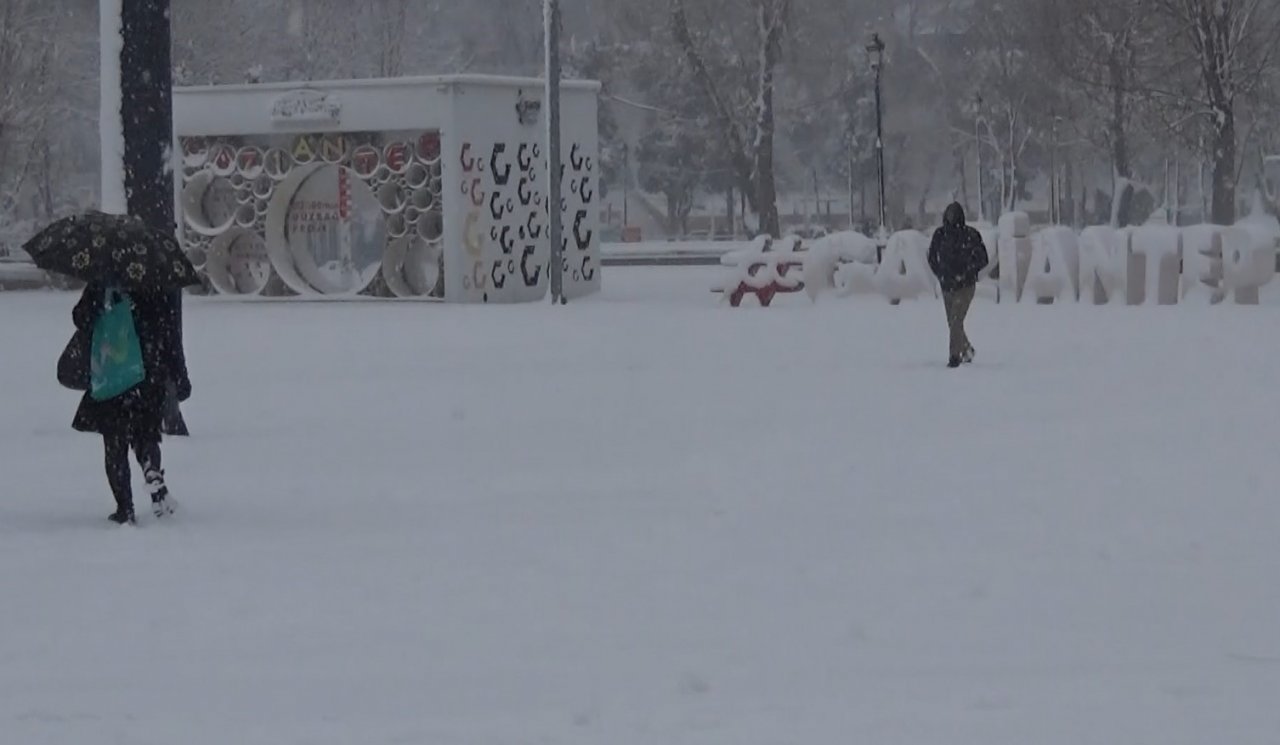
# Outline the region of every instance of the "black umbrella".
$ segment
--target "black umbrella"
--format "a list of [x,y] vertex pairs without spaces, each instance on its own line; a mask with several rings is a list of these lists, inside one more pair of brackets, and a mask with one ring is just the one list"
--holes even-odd
[[88,212],[53,222],[24,245],[24,249],[39,268],[90,282],[112,282],[128,288],[141,290],[174,289],[199,284],[197,272],[173,236],[153,228],[135,217]]

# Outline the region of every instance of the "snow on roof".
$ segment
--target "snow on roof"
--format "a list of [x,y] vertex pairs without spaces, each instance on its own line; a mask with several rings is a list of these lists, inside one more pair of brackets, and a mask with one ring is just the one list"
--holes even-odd
[[[469,74],[464,75],[412,76],[408,77],[284,82],[188,86],[174,87],[175,96],[187,93],[229,93],[259,91],[279,91],[284,92],[309,89],[411,87],[460,85],[502,87],[545,87],[545,80],[538,78]],[[601,82],[588,80],[563,80],[562,88],[597,91],[601,88]]]

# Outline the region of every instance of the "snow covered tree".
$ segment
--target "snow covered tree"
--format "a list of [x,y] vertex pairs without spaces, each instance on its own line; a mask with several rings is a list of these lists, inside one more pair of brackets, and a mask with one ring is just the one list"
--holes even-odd
[[1019,202],[1025,195],[1026,178],[1024,158],[1036,135],[1040,120],[1051,109],[1046,100],[1050,93],[1038,81],[1042,79],[1044,59],[1040,54],[1035,27],[1021,10],[997,0],[976,0],[965,40],[966,56],[970,59],[983,104],[979,122],[985,143],[995,155],[999,177],[1000,203],[1003,210],[1016,210]]
[[[1105,101],[1105,109],[1098,112],[1103,123],[1113,169],[1118,178],[1128,179],[1134,176],[1130,143],[1136,96],[1142,88],[1138,77],[1149,71],[1159,37],[1155,25],[1150,21],[1151,9],[1145,0],[1043,0],[1032,9],[1054,33],[1044,35],[1044,39],[1057,75],[1089,94],[1088,99]],[[1086,116],[1094,112],[1082,111]]]
[[1185,110],[1188,116],[1205,118],[1207,154],[1212,166],[1212,196],[1211,219],[1216,224],[1231,224],[1237,217],[1237,187],[1240,170],[1239,106],[1243,99],[1257,95],[1276,68],[1276,49],[1280,42],[1280,5],[1273,0],[1151,0],[1179,44],[1169,62],[1169,78],[1196,81],[1183,89],[1169,91],[1153,85],[1155,95],[1175,109]]
[[96,0],[70,0],[56,7],[36,0],[8,0],[0,5],[0,222],[45,219],[89,203],[96,183],[81,177],[92,172],[97,148],[92,136],[95,131],[96,77],[84,72],[96,68]]
[[[736,13],[723,13],[711,3],[701,3],[702,26],[694,26],[689,7],[698,0],[669,0],[671,31],[693,77],[701,87],[718,128],[740,187],[754,212],[759,216],[759,231],[777,237],[782,233],[778,211],[774,151],[776,131],[775,88],[793,0],[750,0],[752,30],[747,36],[751,52],[744,52],[734,45]],[[752,67],[750,75],[742,75],[748,63]],[[744,61],[755,57],[753,65]]]

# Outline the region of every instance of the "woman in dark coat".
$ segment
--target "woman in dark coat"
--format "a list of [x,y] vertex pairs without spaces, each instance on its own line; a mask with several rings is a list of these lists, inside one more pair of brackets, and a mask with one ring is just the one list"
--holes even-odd
[[[182,348],[177,310],[170,295],[162,292],[131,292],[134,322],[142,353],[146,376],[143,382],[120,396],[102,401],[95,400],[86,392],[75,415],[73,426],[77,431],[100,434],[104,439],[106,474],[118,508],[109,518],[120,524],[135,522],[128,454],[131,447],[143,471],[155,514],[159,517],[173,513],[161,460],[161,424],[165,410],[168,382],[176,383],[179,401],[190,397],[191,387]],[[94,325],[103,312],[106,287],[95,282],[86,287],[72,314],[83,358],[87,361]]]

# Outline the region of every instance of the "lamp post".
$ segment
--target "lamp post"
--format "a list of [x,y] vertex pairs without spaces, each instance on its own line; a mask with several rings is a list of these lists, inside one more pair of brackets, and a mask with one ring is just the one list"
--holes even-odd
[[623,223],[624,233],[629,224],[629,184],[631,176],[630,169],[630,148],[628,143],[623,143],[622,147],[623,167],[623,192],[624,196],[623,213]]
[[1058,124],[1060,117],[1054,114],[1052,118],[1050,158],[1050,222],[1055,226],[1060,223],[1060,201],[1058,171]]
[[882,81],[882,73],[885,45],[877,32],[873,33],[871,41],[866,48],[875,77],[876,129],[876,144],[879,198],[879,235],[882,242],[887,236],[885,173],[883,138]]
[[975,115],[974,122],[977,169],[977,195],[978,219],[979,223],[985,223],[984,190],[984,179],[982,155],[982,143],[979,125],[982,119],[982,112],[983,98],[979,92],[975,96]]

